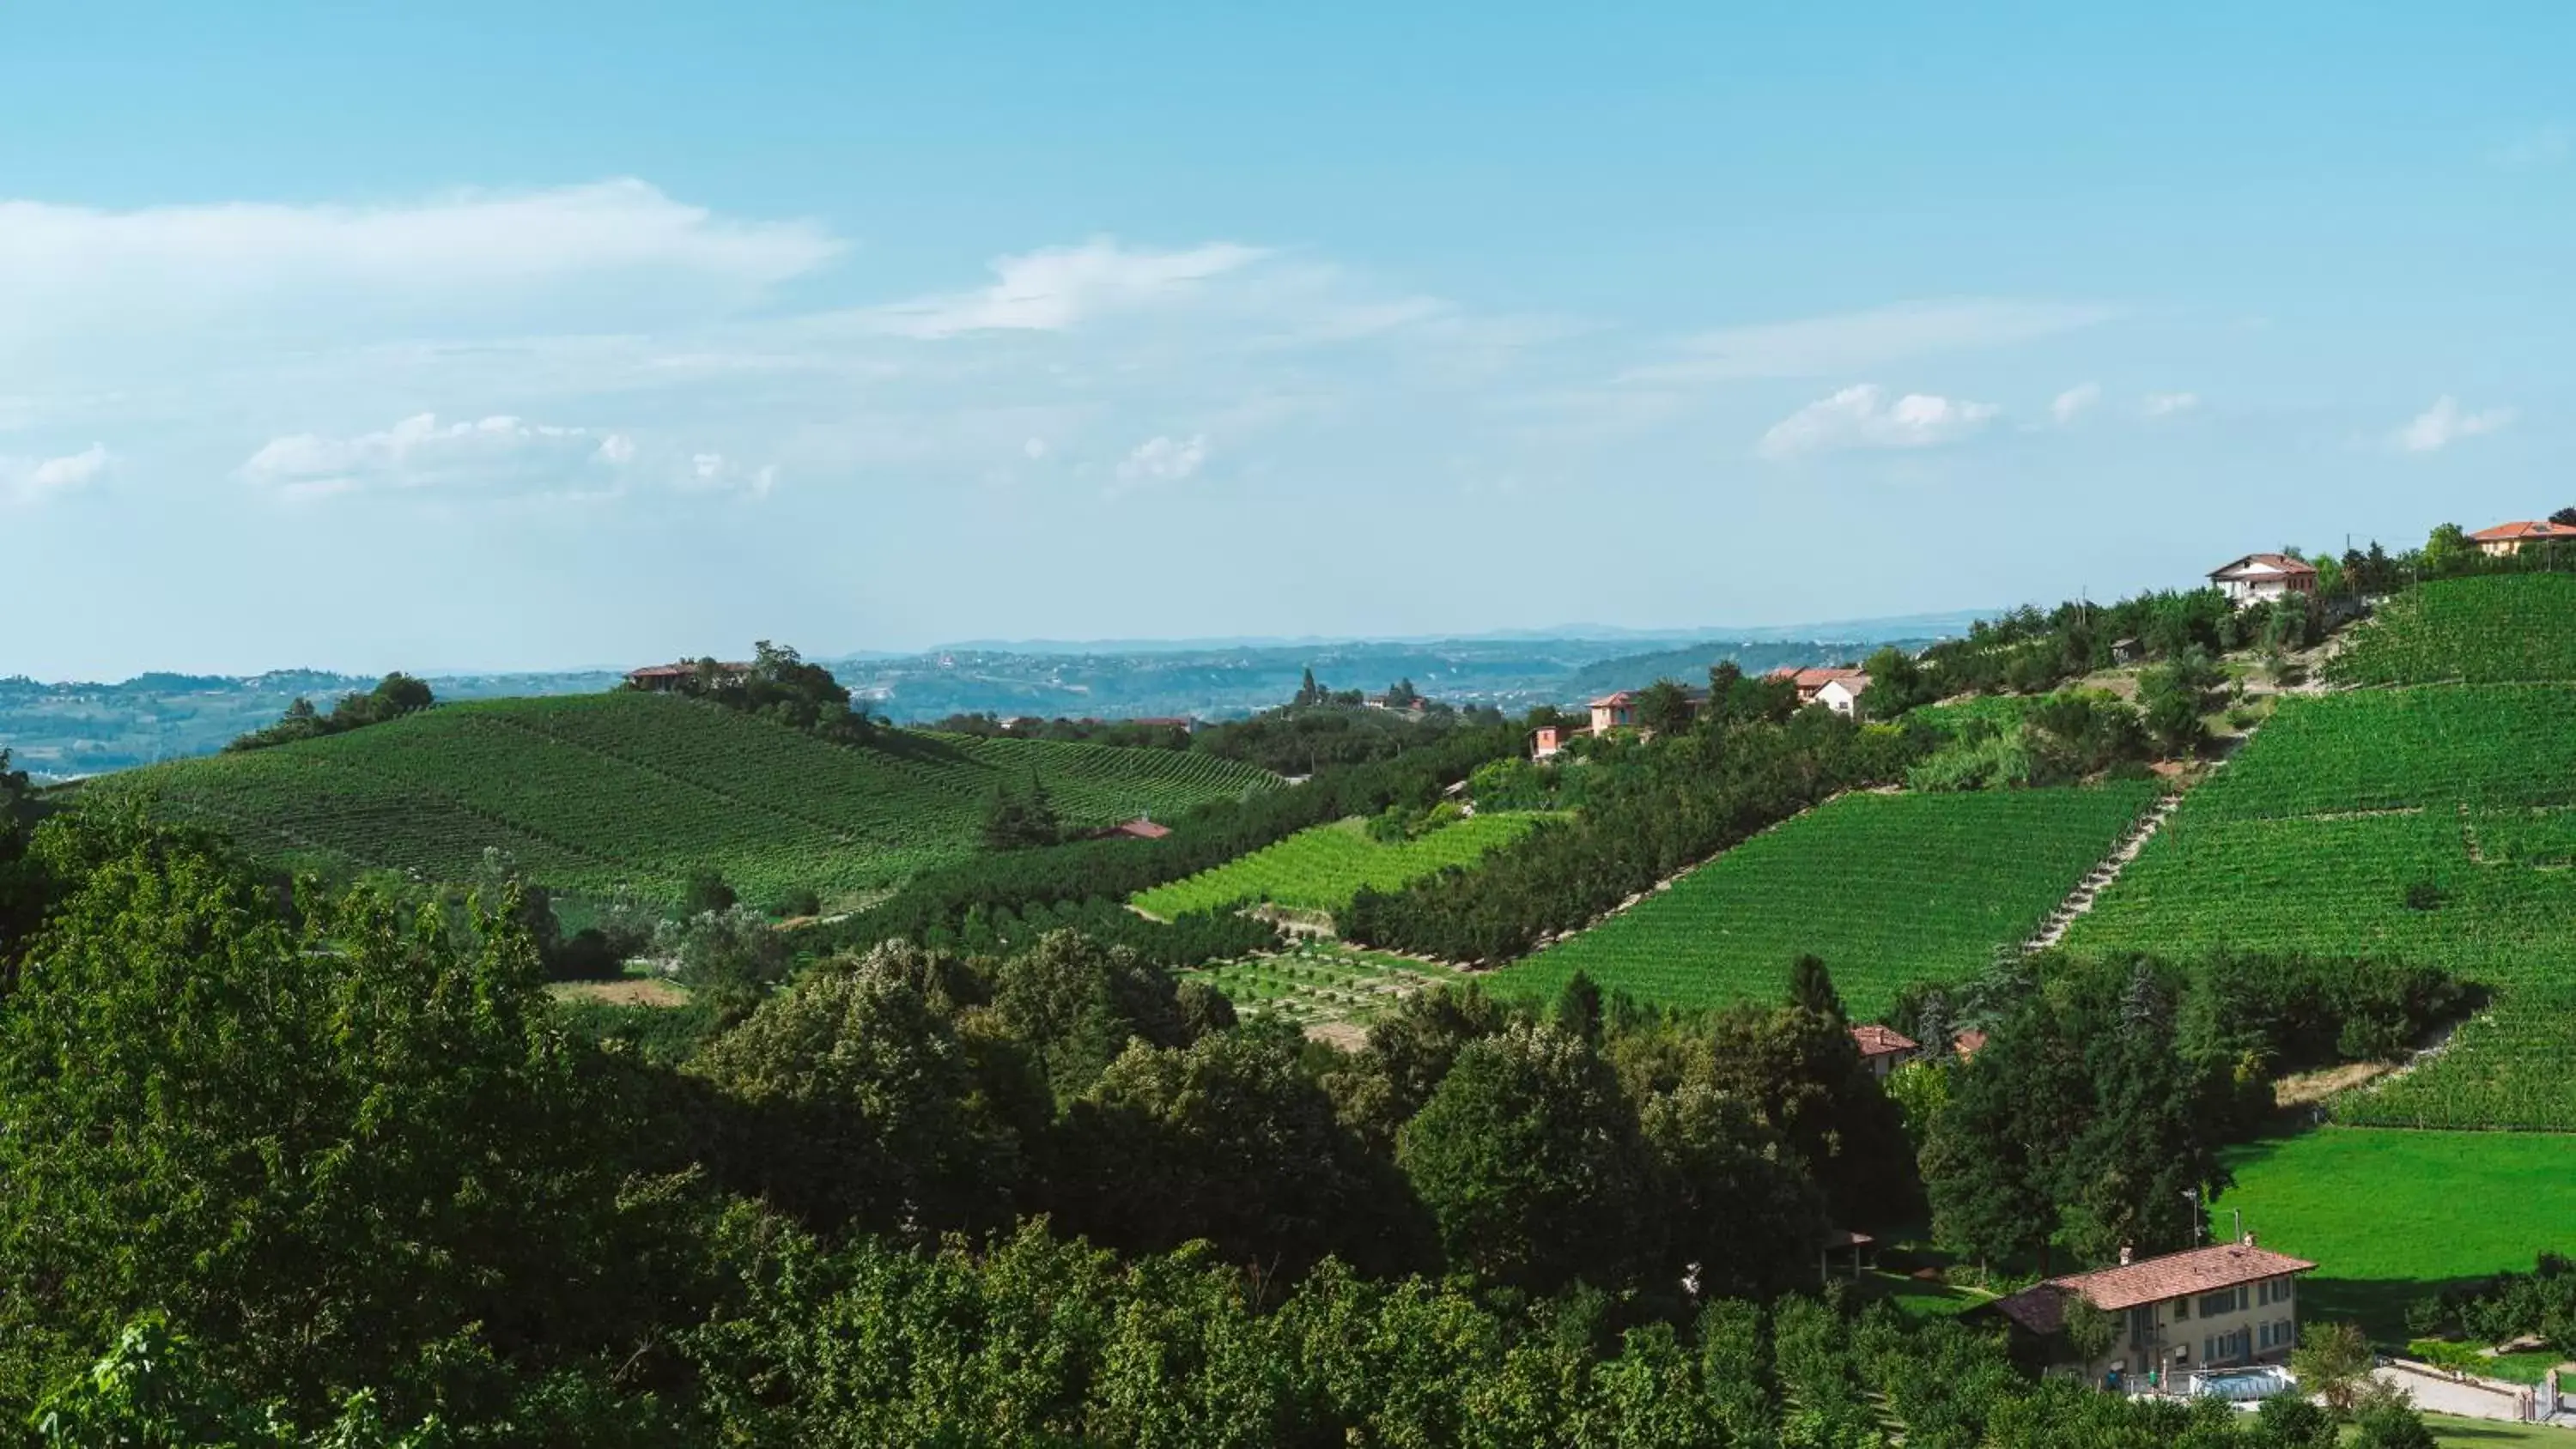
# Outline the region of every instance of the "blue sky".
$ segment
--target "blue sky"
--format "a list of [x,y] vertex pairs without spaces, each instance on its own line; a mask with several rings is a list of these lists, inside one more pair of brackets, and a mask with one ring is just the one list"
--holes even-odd
[[770,636],[821,653],[968,638],[1433,634],[1587,621],[1643,627],[1788,623],[2178,585],[2237,552],[2539,515],[2576,499],[2563,459],[2576,390],[2574,13],[2560,6],[1742,7],[552,5],[201,5],[10,7],[0,42],[0,671],[97,678],[148,668],[546,668],[724,651]]

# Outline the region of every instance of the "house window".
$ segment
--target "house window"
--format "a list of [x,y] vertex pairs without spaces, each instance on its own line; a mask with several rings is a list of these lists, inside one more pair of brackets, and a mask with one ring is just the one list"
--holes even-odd
[[2174,1317],[2177,1322],[2188,1321],[2191,1316],[2191,1303],[2189,1297],[2173,1300]]
[[2216,1317],[2233,1311],[2238,1306],[2235,1289],[2203,1295],[2198,1306],[2202,1317]]

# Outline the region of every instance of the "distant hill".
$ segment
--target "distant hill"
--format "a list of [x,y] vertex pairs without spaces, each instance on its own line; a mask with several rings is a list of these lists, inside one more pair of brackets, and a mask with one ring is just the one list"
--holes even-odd
[[1163,815],[1279,782],[1249,765],[1191,753],[896,732],[866,749],[836,745],[710,704],[650,694],[607,694],[446,704],[397,721],[274,749],[161,764],[84,784],[82,793],[146,792],[169,814],[218,826],[262,857],[419,871],[431,879],[470,879],[488,846],[506,850],[528,877],[560,889],[598,893],[625,886],[658,901],[677,898],[691,869],[712,866],[756,903],[804,885],[843,901],[884,887],[921,867],[977,850],[984,806],[997,783],[1042,785],[1070,824],[1105,824],[1147,813]]

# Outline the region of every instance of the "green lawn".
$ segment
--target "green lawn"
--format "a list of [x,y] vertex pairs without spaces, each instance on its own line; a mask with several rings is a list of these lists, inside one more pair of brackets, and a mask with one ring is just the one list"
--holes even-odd
[[2381,1341],[2404,1341],[2403,1309],[2408,1300],[2506,1269],[2528,1270],[2540,1251],[2576,1248],[2576,1137],[2562,1135],[2327,1127],[2316,1131],[2249,1144],[2230,1158],[2239,1185],[2219,1198],[2212,1216],[2218,1233],[2232,1232],[2237,1209],[2261,1245],[2318,1262],[2301,1301],[2304,1319],[2357,1318]]
[[2508,1449],[2512,1446],[2544,1446],[2548,1449],[2576,1449],[2576,1430],[2544,1425],[2531,1425],[2464,1419],[2440,1414],[2425,1414],[2424,1419],[2438,1443],[2463,1449]]

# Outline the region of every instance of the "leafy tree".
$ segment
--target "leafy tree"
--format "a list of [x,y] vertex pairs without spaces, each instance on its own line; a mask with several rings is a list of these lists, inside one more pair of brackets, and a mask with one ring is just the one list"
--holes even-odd
[[1027,849],[1057,844],[1063,835],[1062,823],[1043,784],[1032,772],[1025,789],[1015,789],[999,784],[987,801],[982,839],[988,849],[1003,851]]
[[945,1017],[907,974],[908,959],[891,947],[863,959],[821,963],[705,1047],[688,1069],[711,1086],[727,1108],[711,1150],[730,1178],[823,1230],[854,1225],[879,1233],[920,1235],[995,1226],[1009,1220],[1022,1147],[980,1091],[969,1055]]
[[2080,1293],[2064,1294],[2062,1308],[2065,1336],[2081,1362],[2090,1365],[2098,1362],[2108,1355],[2118,1338],[2120,1319],[2115,1315],[2098,1307]]
[[1553,1020],[1557,1029],[1597,1048],[1601,1042],[1603,1002],[1600,989],[1585,972],[1578,969],[1568,980],[1556,999]]
[[1687,691],[1679,684],[1669,679],[1658,679],[1639,694],[1636,709],[1638,722],[1644,728],[1663,735],[1677,735],[1688,731],[1695,721],[1697,712]]
[[720,1028],[744,1019],[786,979],[794,956],[788,940],[756,908],[738,905],[665,926],[655,942],[660,953],[677,961],[679,978],[712,1012]]
[[1809,1281],[1813,1255],[1827,1227],[1825,1201],[1777,1136],[1761,1121],[1750,1104],[1699,1082],[1650,1096],[1640,1109],[1640,1130],[1656,1165],[1654,1200],[1661,1206],[1668,1255],[1694,1272],[1702,1296],[1741,1294],[1763,1296]]
[[1902,1218],[1921,1198],[1898,1106],[1884,1094],[1842,1020],[1801,1007],[1770,1009],[1747,1005],[1721,1013],[1713,1023],[1700,1078],[1722,1092],[1747,1102],[1782,1139],[1823,1191],[1830,1210],[1842,1224],[1868,1225]]
[[995,973],[993,1007],[1003,1027],[1033,1054],[1040,1077],[1060,1104],[1080,1096],[1133,1041],[1174,1049],[1190,1041],[1190,1027],[1171,977],[1122,948],[1105,947],[1072,931],[1055,931],[1043,936],[1032,948],[1004,960]]
[[460,946],[435,910],[404,920],[373,892],[299,901],[299,923],[280,921],[266,884],[185,831],[65,818],[43,826],[37,848],[61,865],[66,886],[0,1020],[0,1387],[63,1382],[108,1347],[100,1335],[157,1308],[240,1391],[319,1417],[359,1388],[380,1388],[398,1414],[468,1383],[625,1340],[641,1309],[616,1273],[638,1226],[619,1207],[624,1111],[554,1022],[534,949],[504,900],[482,915],[480,939]]
[[1399,1132],[1397,1159],[1435,1221],[1450,1261],[1492,1282],[1545,1292],[1581,1279],[1603,1283],[1618,1281],[1639,1258],[1638,1232],[1647,1220],[1647,1160],[1633,1110],[1606,1064],[1581,1041],[1549,1028],[1521,1025],[1466,1045],[1423,1109]]
[[1838,1023],[1848,1022],[1847,1012],[1823,960],[1814,954],[1802,954],[1792,961],[1788,998],[1791,1005]]
[[2549,516],[2549,521],[2564,527],[2576,527],[2576,506],[2569,506],[2553,511]]
[[729,911],[737,904],[738,894],[712,867],[692,870],[685,884],[682,909],[689,916]]
[[1335,1116],[1330,1099],[1300,1067],[1294,1029],[1248,1029],[1204,1037],[1184,1049],[1157,1048],[1135,1040],[1070,1107],[1062,1128],[1055,1205],[1065,1225],[1094,1241],[1130,1249],[1170,1249],[1192,1239],[1207,1239],[1225,1261],[1252,1266],[1264,1277],[1298,1277],[1328,1254],[1379,1273],[1421,1262],[1429,1243],[1400,1178]]
[[1398,1129],[1421,1109],[1448,1074],[1459,1053],[1472,1043],[1500,1033],[1511,1021],[1505,1008],[1479,990],[1454,988],[1421,992],[1407,997],[1370,1027],[1366,1047],[1342,1068],[1324,1078],[1341,1115],[1381,1151],[1393,1151]]
[[1309,707],[1323,703],[1328,697],[1327,691],[1318,683],[1312,669],[1310,665],[1303,670],[1299,687],[1292,699],[1292,707]]

